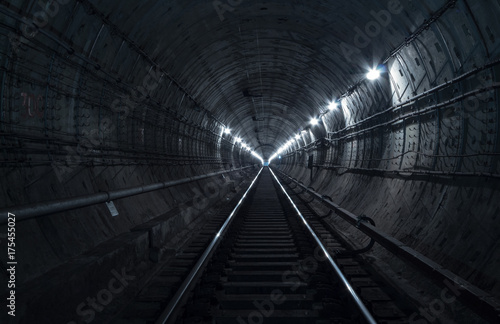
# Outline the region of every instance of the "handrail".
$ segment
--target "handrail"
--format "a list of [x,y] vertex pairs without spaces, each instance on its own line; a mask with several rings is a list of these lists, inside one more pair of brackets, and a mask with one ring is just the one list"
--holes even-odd
[[234,216],[239,210],[244,200],[263,170],[262,167],[259,172],[252,182],[247,190],[215,236],[204,252],[180,287],[170,301],[166,308],[155,322],[155,324],[165,324],[170,318],[179,303],[195,282],[194,279],[197,275],[208,259],[209,255],[213,252],[226,232],[228,227],[232,221]]
[[[452,272],[396,239],[368,223],[358,222],[359,217],[336,204],[332,201],[327,200],[320,194],[307,188],[306,189],[326,206],[332,209],[341,217],[352,225],[356,226],[360,230],[376,241],[381,245],[401,259],[410,262],[423,272],[430,276],[434,281],[444,288],[454,287],[457,297],[483,317],[490,321],[500,322],[500,302],[491,295],[456,275]],[[303,186],[291,177],[279,170],[275,170],[284,177],[291,180],[299,186]]]
[[8,207],[0,209],[0,225],[5,225],[8,221],[8,213],[16,214],[16,222],[27,220],[33,218],[84,207],[141,194],[149,192],[163,189],[178,185],[185,184],[196,181],[231,172],[243,170],[254,166],[249,166],[236,169],[226,170],[193,177],[186,178],[165,182],[156,183],[143,186],[139,186],[80,196],[29,204],[25,205]]
[[[270,170],[272,174],[286,196],[294,208],[313,238],[324,253],[327,259],[349,292],[354,301],[369,324],[375,324],[376,322],[371,314],[361,300],[349,282],[331,256],[327,249],[323,244],[309,224],[305,218],[301,213],[280,182],[274,173],[270,167]],[[297,182],[298,186],[300,184]]]

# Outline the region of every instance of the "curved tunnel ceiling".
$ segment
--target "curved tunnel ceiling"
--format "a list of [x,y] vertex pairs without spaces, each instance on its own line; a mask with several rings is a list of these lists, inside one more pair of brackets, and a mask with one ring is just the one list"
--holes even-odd
[[[236,142],[238,136],[265,159],[269,159],[300,132],[296,144],[284,151],[277,167],[359,215],[368,214],[387,233],[498,296],[498,214],[498,182],[500,166],[500,115],[498,110],[500,63],[500,0],[319,0],[302,1],[196,0],[58,0],[54,1],[12,0],[0,2],[0,140],[3,183],[0,196],[6,216],[14,207],[32,213],[23,223],[26,259],[19,282],[46,282],[56,267],[67,275],[67,260],[112,246],[109,267],[138,263],[149,255],[142,247],[156,253],[152,238],[161,237],[160,247],[176,246],[171,234],[178,228],[180,237],[206,214],[205,204],[192,214],[192,206],[201,206],[199,188],[208,196],[211,182],[224,181],[219,198],[244,184],[244,179],[256,170],[256,160]],[[88,296],[79,279],[93,287],[99,283],[87,274],[103,260],[101,253],[67,283],[61,280],[57,289]],[[115,245],[140,225],[144,227],[134,252],[114,253]],[[109,218],[108,206],[94,201],[108,202],[111,193],[129,193],[116,203],[122,216]],[[377,65],[384,65],[383,77],[373,82],[366,79],[367,70]],[[60,296],[51,287],[49,300],[41,292],[37,298],[58,309]],[[178,183],[184,178],[190,182],[165,190],[164,183]],[[309,120],[320,115],[320,126],[311,126]],[[329,111],[329,104],[336,99],[338,107]],[[230,136],[223,133],[226,126],[232,130]],[[158,235],[151,226],[162,226]],[[351,231],[340,224],[339,231]]]
[[[398,1],[307,1],[275,1],[271,2],[237,1],[129,1],[93,1],[85,4],[88,12],[101,16],[115,27],[120,34],[124,34],[176,80],[196,102],[233,130],[233,134],[243,138],[265,158],[269,157],[274,151],[307,124],[309,120],[363,77],[368,68],[379,63],[431,14],[443,5],[446,1],[427,1],[414,8],[410,16]],[[94,44],[97,62],[118,55],[115,48],[103,41],[99,26],[92,26],[95,31],[88,33],[88,44]],[[376,20],[390,24],[383,30]],[[355,36],[358,29],[371,36]],[[134,68],[123,66],[134,74]]]

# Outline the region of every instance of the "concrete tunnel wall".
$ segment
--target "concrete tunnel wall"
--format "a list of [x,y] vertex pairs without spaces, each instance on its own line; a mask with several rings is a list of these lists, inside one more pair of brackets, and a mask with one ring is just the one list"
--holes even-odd
[[[233,140],[245,134],[253,148],[266,158],[303,128],[323,103],[319,97],[333,97],[327,88],[334,84],[341,107],[322,117],[320,126],[307,128],[299,140],[272,164],[309,185],[308,155],[314,155],[314,178],[310,185],[351,211],[374,218],[378,227],[485,290],[499,297],[498,199],[500,194],[498,72],[500,26],[497,17],[500,5],[493,1],[402,1],[403,10],[393,17],[393,23],[369,40],[365,47],[350,47],[350,61],[331,48],[338,48],[341,38],[320,45],[309,39],[304,48],[294,48],[286,42],[283,57],[275,62],[260,82],[281,95],[269,104],[268,134],[260,130],[258,113],[243,111],[247,98],[262,100],[240,90],[260,83],[233,81],[242,72],[238,62],[250,60],[251,51],[229,50],[236,34],[237,12],[252,15],[242,24],[248,24],[263,12],[259,4],[245,3],[221,23],[215,13],[200,4],[177,3],[168,12],[174,32],[163,35],[143,27],[153,18],[167,25],[152,1],[145,4],[135,14],[133,2],[109,3],[82,1],[61,1],[58,11],[42,29],[23,29],[22,14],[40,12],[36,1],[12,1],[2,4],[0,34],[1,127],[2,167],[0,208],[176,179],[259,163]],[[203,219],[184,217],[180,211],[195,203],[193,195],[215,183],[222,188],[210,205],[231,191],[222,177],[115,201],[120,216],[112,218],[104,204],[17,223],[19,260],[30,260],[19,265],[19,283],[31,283],[76,269],[88,287],[72,285],[67,297],[74,293],[76,303],[102,284],[84,270],[103,265],[101,257],[117,253],[106,261],[101,273],[127,266],[146,272],[140,265],[149,264],[150,236],[131,233],[132,229],[164,215],[162,249],[176,248],[182,238],[172,234],[201,227]],[[386,72],[378,82],[354,82],[362,77],[362,62],[387,57]],[[347,26],[364,26],[373,19],[368,10],[388,7],[376,1],[358,7],[360,21],[347,14],[340,34],[353,34]],[[322,69],[309,66],[308,56],[330,59],[320,64],[326,75],[284,67],[287,59],[316,73]],[[317,19],[319,9],[313,4],[303,10],[289,11],[287,19]],[[237,187],[257,170],[227,174]],[[332,218],[336,225],[357,242],[367,238]],[[291,89],[274,83],[271,73],[283,70]],[[221,43],[203,43],[208,25],[222,39]],[[245,131],[232,135],[223,134],[223,127],[240,123]],[[224,92],[224,88],[239,88],[238,96]],[[282,10],[279,0],[267,11]],[[299,27],[289,24],[297,40]],[[162,36],[169,45],[162,48]],[[193,21],[185,20],[193,12]]]
[[[433,26],[421,33],[418,41],[402,48],[387,62],[388,77],[374,83],[364,83],[349,96],[339,102],[340,108],[334,114],[322,117],[324,127],[309,130],[273,163],[278,168],[320,192],[333,198],[334,202],[356,214],[371,216],[382,230],[497,297],[500,291],[499,208],[500,193],[498,147],[499,108],[498,103],[498,65],[488,68],[490,58],[499,56],[498,43],[490,28],[493,21],[480,5],[476,5],[483,18],[475,30],[463,23],[457,9],[439,18],[447,20],[447,26],[456,26],[456,29],[444,30]],[[367,243],[368,237],[337,217],[331,217],[330,221],[350,237],[355,244]],[[313,156],[313,177],[308,166],[309,156]],[[483,44],[479,34],[491,35]]]
[[[100,62],[94,66],[83,59],[72,60],[67,50],[61,44],[38,35],[25,47],[9,38],[12,34],[4,33],[2,39],[3,92],[2,105],[2,145],[4,149],[1,206],[12,206],[184,178],[249,165],[256,162],[247,151],[235,146],[221,130],[221,123],[205,109],[200,108],[188,95],[161,72],[151,68],[148,58],[131,45],[122,43],[121,57],[116,57],[112,51],[95,54]],[[181,204],[191,201],[197,188],[203,192],[209,180],[193,185],[185,185],[116,202],[122,217],[109,221],[107,208],[103,205],[77,210],[19,224],[21,233],[31,233],[20,239],[30,239],[26,246],[37,246],[36,250],[20,250],[21,256],[32,261],[21,272],[20,280],[30,279],[83,252]],[[78,28],[68,32],[72,40],[72,51],[83,53],[90,50],[85,31]],[[49,28],[54,33],[67,20],[60,14]],[[35,3],[11,2],[12,9],[22,4],[38,12]],[[117,75],[113,81],[102,70],[111,71]],[[15,25],[15,19],[8,17],[4,23]],[[81,4],[75,3],[74,10],[86,10]],[[69,14],[71,9],[61,5],[61,10]],[[89,26],[82,22],[79,26]]]
[[[12,17],[2,16],[2,23],[9,26],[1,35],[2,97],[1,121],[2,169],[0,196],[1,207],[15,206],[179,179],[261,163],[231,141],[232,136],[221,133],[221,123],[208,111],[202,108],[170,79],[151,69],[151,63],[130,44],[122,44],[121,56],[116,58],[113,52],[98,53],[101,65],[99,69],[83,59],[72,60],[70,53],[58,43],[41,35],[24,39],[28,45],[21,45],[11,38],[16,21]],[[221,176],[115,201],[119,216],[113,218],[104,204],[49,215],[17,224],[17,260],[24,260],[17,265],[17,285],[21,287],[18,307],[22,311],[27,308],[30,318],[23,318],[25,322],[44,319],[45,314],[60,313],[60,318],[68,320],[75,315],[76,306],[88,296],[94,295],[109,279],[111,269],[119,272],[124,267],[139,277],[148,272],[162,255],[169,255],[191,237],[190,231],[197,231],[214,213],[212,209],[220,205],[254,170],[229,172]],[[78,37],[72,40],[72,52],[83,53],[90,50],[84,30],[77,28],[73,31]],[[58,28],[67,21],[61,13],[49,29],[65,40]],[[36,3],[11,2],[11,9],[19,5],[26,5],[38,13]],[[69,306],[67,310],[60,310],[61,299]],[[84,10],[80,3],[74,3],[74,10]],[[115,73],[113,81],[103,71]],[[1,277],[2,286],[6,286],[7,275]],[[7,226],[1,226],[1,233],[7,233]],[[71,9],[61,6],[61,10],[69,10],[66,14],[71,15]],[[153,221],[154,226],[139,228]],[[2,247],[6,247],[6,238],[2,238]],[[7,255],[3,254],[0,259],[5,263]],[[80,26],[84,26],[85,14]]]

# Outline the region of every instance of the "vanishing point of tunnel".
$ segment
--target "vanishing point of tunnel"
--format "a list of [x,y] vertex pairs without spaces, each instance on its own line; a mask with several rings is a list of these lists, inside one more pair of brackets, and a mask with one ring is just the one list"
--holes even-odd
[[80,324],[85,323],[254,323],[500,323],[500,0],[492,0],[92,0],[0,0],[0,323]]

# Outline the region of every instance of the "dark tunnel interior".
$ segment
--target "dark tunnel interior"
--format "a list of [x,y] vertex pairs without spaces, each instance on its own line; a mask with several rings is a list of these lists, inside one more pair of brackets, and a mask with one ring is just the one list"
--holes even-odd
[[[185,247],[225,206],[245,192],[262,167],[293,183],[315,200],[308,205],[354,249],[368,244],[370,236],[341,214],[370,217],[379,234],[372,249],[359,257],[395,291],[403,292],[417,309],[429,309],[400,323],[500,323],[500,80],[500,0],[289,0],[285,1],[211,0],[1,0],[0,9],[0,197],[1,323],[145,323],[149,321],[118,321],[116,317],[165,263],[183,253]],[[79,305],[106,288],[112,277],[123,280],[125,272],[135,279],[86,316]],[[443,273],[462,282],[463,300],[447,303]],[[469,315],[468,293],[481,305]],[[482,316],[486,308],[498,317]],[[13,295],[16,317],[10,313]],[[428,271],[418,269],[417,263],[426,264]],[[339,208],[325,206],[327,200]]]

